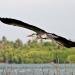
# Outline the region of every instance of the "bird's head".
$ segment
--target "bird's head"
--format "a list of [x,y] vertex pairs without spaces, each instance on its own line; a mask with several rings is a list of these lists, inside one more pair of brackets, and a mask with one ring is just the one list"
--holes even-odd
[[36,36],[38,35],[35,33],[32,34],[27,36],[27,37],[31,37]]

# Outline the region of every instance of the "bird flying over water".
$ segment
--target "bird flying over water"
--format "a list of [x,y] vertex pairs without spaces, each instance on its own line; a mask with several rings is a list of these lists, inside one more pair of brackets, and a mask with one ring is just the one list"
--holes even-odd
[[60,44],[58,45],[63,45],[63,46],[68,48],[73,47],[75,47],[75,42],[69,40],[63,37],[57,35],[53,33],[49,33],[42,29],[30,24],[23,22],[22,21],[10,18],[1,18],[0,16],[0,21],[6,24],[20,27],[26,28],[35,32],[36,32],[36,35],[40,38],[44,38],[41,36],[46,35],[46,37],[45,38],[54,40],[55,42],[56,40],[56,43]]

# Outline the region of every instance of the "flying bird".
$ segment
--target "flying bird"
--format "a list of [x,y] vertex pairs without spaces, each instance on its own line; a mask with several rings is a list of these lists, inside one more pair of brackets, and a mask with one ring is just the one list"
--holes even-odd
[[[51,39],[60,45],[61,45],[68,48],[73,47],[75,47],[75,42],[72,41],[60,36],[53,33],[50,33],[42,29],[30,24],[23,22],[22,21],[10,18],[1,18],[0,16],[0,21],[6,24],[20,27],[26,28],[35,32],[36,32],[37,37],[44,39],[44,38],[49,39]],[[44,35],[46,35],[46,37],[41,37]]]

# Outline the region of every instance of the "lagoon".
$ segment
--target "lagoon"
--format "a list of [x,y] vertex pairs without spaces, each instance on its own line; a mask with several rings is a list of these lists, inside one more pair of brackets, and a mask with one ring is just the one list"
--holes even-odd
[[75,75],[75,64],[0,64],[0,75]]

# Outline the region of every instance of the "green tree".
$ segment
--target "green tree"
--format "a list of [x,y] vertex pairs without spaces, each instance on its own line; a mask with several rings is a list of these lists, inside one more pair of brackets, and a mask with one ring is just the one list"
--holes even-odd
[[71,63],[75,63],[75,55],[69,55],[67,58],[67,62]]
[[14,44],[14,47],[17,48],[21,48],[23,45],[22,41],[19,39],[17,39]]

